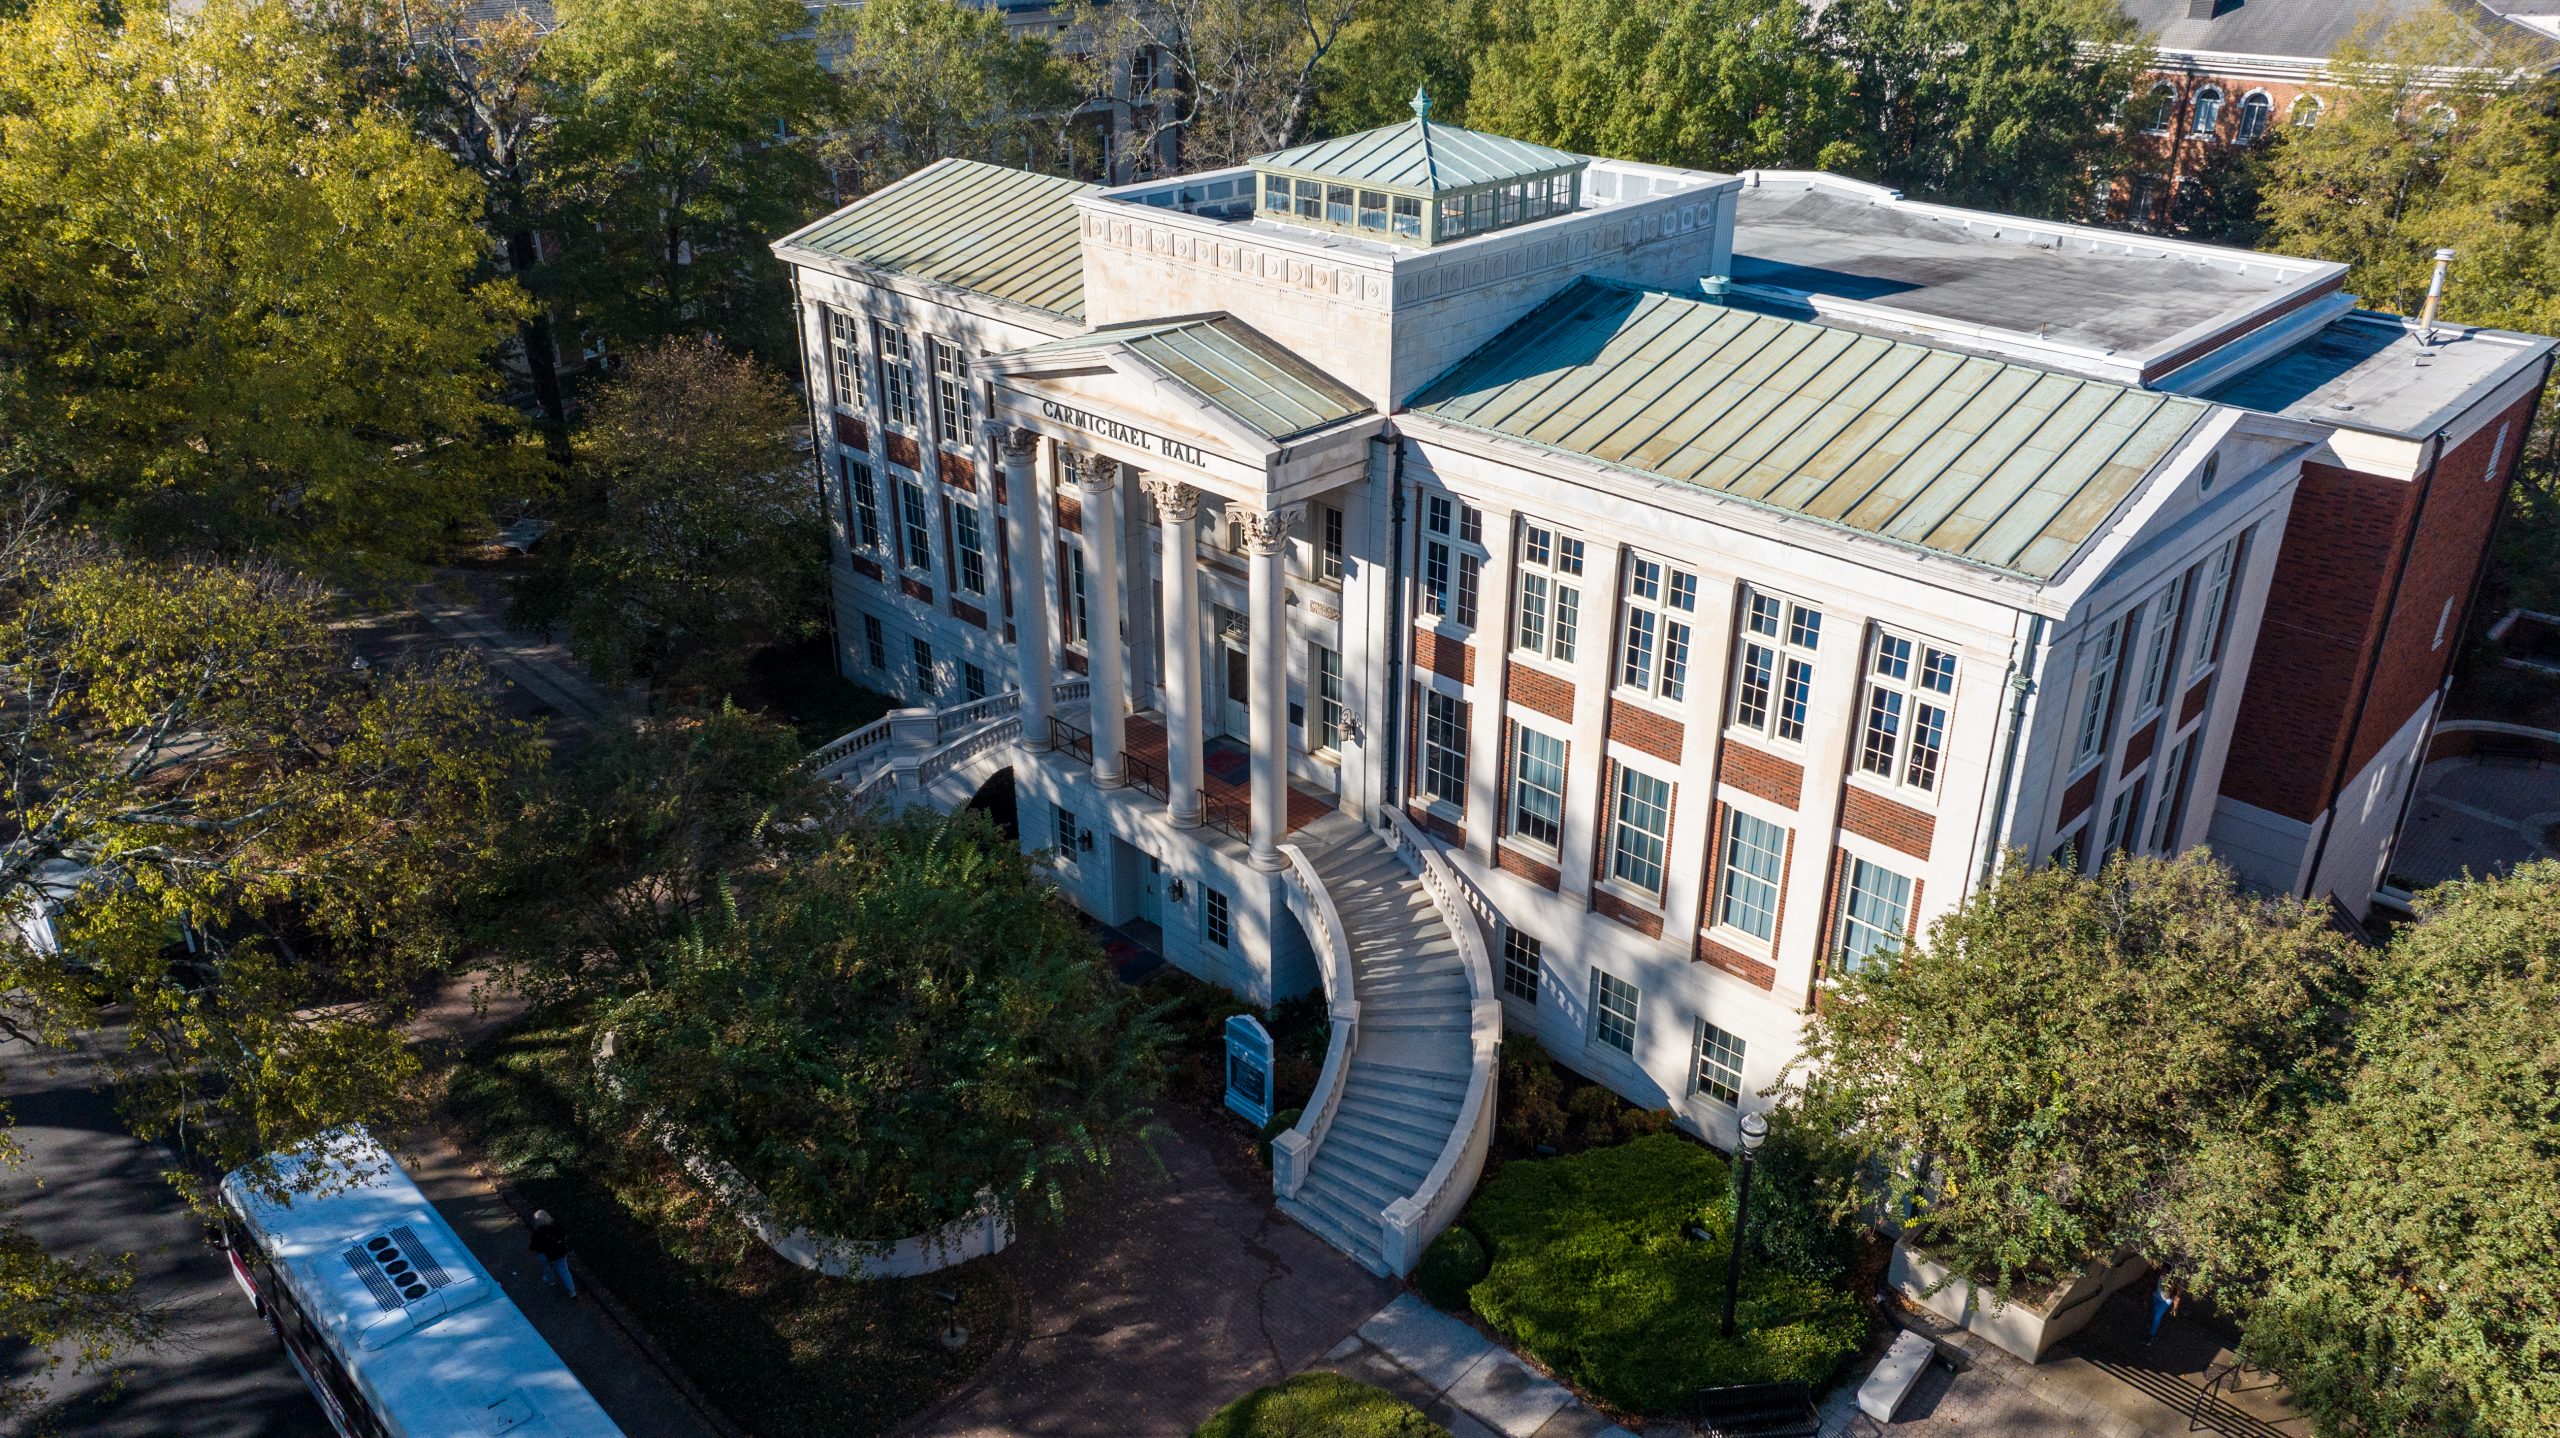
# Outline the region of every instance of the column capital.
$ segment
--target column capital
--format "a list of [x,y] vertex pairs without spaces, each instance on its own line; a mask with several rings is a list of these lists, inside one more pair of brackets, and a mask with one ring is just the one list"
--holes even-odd
[[1248,548],[1253,554],[1272,555],[1281,553],[1297,511],[1292,505],[1261,512],[1247,511],[1243,514],[1244,536]]
[[1070,462],[1076,477],[1076,484],[1081,491],[1093,495],[1107,494],[1116,486],[1120,468],[1118,461],[1096,453],[1081,451],[1070,451]]
[[1179,480],[1149,474],[1140,476],[1139,484],[1156,506],[1165,521],[1178,523],[1191,521],[1197,514],[1200,492],[1192,486]]
[[1037,432],[1022,426],[991,422],[984,427],[986,438],[991,448],[1001,449],[1006,459],[1013,461],[1027,461],[1034,451],[1040,437]]

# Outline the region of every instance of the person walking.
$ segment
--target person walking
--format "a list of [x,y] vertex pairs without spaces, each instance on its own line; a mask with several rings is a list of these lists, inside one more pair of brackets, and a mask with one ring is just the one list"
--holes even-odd
[[537,1210],[533,1216],[529,1245],[540,1259],[544,1267],[543,1281],[547,1286],[556,1279],[574,1301],[577,1291],[569,1260],[570,1247],[565,1228],[546,1210]]

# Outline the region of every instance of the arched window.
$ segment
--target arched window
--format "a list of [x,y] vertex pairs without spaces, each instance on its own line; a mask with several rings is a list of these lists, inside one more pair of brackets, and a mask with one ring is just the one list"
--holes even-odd
[[2143,102],[2139,113],[2144,132],[2163,136],[2170,131],[2176,108],[2176,94],[2174,88],[2165,82],[2153,87]]
[[2266,133],[2272,120],[2273,104],[2271,96],[2263,90],[2249,92],[2240,105],[2236,138],[2239,143],[2247,144],[2261,139]]
[[2323,102],[2316,96],[2304,95],[2296,99],[2290,110],[2290,122],[2293,127],[2303,129],[2313,128],[2320,122],[2324,108]]
[[2195,92],[2192,111],[2192,133],[2201,138],[2212,138],[2217,134],[2224,98],[2223,92],[2217,87],[2205,86]]

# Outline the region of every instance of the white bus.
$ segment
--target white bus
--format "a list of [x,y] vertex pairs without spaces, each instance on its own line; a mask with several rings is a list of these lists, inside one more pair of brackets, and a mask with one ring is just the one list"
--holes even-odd
[[222,1184],[223,1240],[234,1276],[279,1338],[341,1438],[623,1438],[615,1425],[389,1155],[360,1129],[350,1129],[278,1158],[279,1177],[288,1186],[325,1151],[373,1176],[353,1187],[267,1198],[234,1172]]

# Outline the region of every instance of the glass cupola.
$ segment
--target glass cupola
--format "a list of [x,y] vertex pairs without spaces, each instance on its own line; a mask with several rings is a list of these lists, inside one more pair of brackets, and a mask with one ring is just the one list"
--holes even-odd
[[1260,218],[1423,247],[1521,224],[1577,209],[1585,156],[1429,121],[1430,98],[1418,90],[1412,102],[1415,120],[1266,154],[1252,161],[1258,192],[1255,212]]

